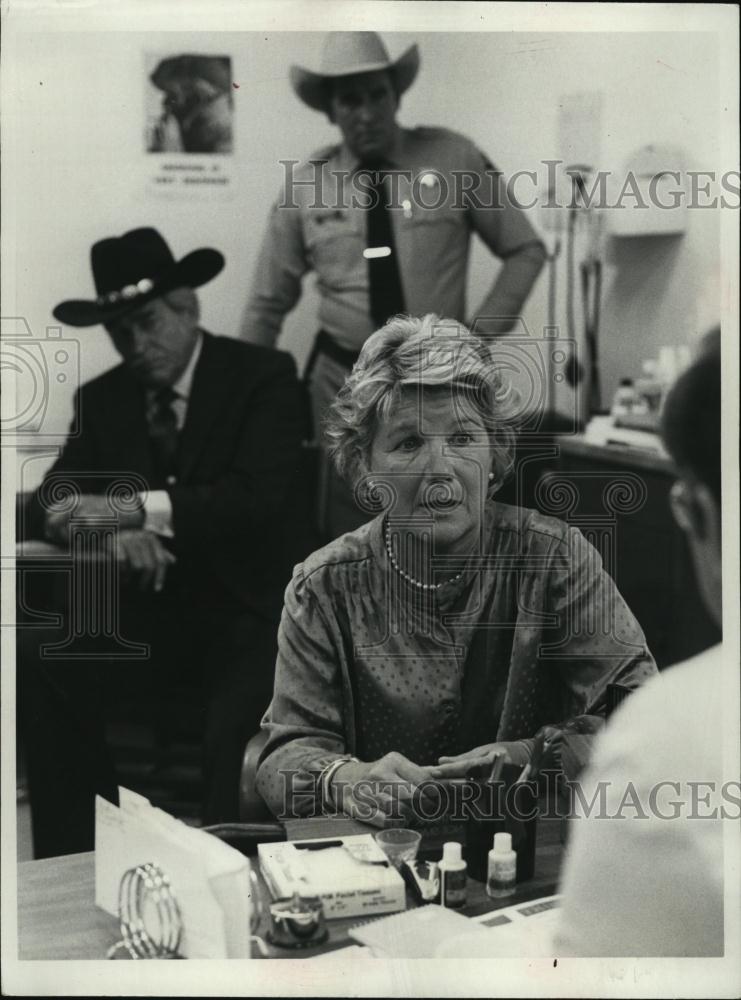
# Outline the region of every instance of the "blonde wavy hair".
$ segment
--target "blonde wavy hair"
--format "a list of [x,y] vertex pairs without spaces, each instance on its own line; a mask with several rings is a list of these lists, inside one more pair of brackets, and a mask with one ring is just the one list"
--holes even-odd
[[397,315],[366,340],[358,359],[328,412],[324,428],[329,453],[340,475],[353,487],[369,470],[370,451],[379,422],[388,419],[401,399],[402,391],[409,387],[453,387],[463,394],[487,429],[492,447],[495,482],[500,485],[512,470],[515,438],[514,419],[519,411],[519,396],[502,374],[486,341],[475,336],[460,322],[428,314],[422,317]]

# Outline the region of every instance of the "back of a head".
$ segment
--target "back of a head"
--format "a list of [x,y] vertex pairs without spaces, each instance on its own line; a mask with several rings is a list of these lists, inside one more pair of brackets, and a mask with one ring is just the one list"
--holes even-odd
[[702,352],[692,365],[680,376],[667,397],[662,416],[661,435],[666,448],[681,472],[689,473],[708,488],[719,505],[721,501],[721,379],[719,330],[712,330],[704,339]]

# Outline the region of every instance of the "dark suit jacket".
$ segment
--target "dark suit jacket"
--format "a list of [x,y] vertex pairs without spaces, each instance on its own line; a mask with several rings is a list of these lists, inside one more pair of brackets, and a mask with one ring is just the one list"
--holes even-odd
[[[270,617],[279,615],[292,564],[305,553],[289,550],[297,535],[298,500],[303,505],[307,496],[300,483],[301,445],[305,436],[304,411],[293,359],[287,354],[204,332],[202,351],[194,373],[185,424],[180,435],[177,482],[167,488],[172,502],[174,537],[172,547],[177,557],[175,579],[197,599],[213,606],[242,607]],[[147,424],[144,391],[123,364],[83,385],[74,398],[81,434],[70,438],[31,504],[31,534],[39,534],[43,524],[44,496],[58,480],[70,482],[82,493],[103,493],[116,479],[138,477],[149,490],[163,486],[156,481]]]

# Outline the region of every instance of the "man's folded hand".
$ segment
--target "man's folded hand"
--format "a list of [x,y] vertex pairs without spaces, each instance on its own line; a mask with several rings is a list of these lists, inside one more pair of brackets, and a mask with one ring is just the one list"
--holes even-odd
[[163,544],[158,536],[150,531],[134,529],[119,531],[115,543],[115,555],[122,568],[124,578],[135,580],[139,590],[144,591],[152,589],[158,593],[163,588],[168,570],[176,561],[175,557]]

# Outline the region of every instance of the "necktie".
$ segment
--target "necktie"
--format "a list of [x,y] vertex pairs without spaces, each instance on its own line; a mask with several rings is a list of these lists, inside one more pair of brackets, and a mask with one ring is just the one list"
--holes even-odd
[[366,253],[368,265],[370,314],[377,328],[383,325],[392,316],[405,310],[404,298],[393,232],[390,209],[387,203],[388,199],[383,182],[384,170],[372,168],[369,173],[374,193],[372,202],[367,211],[367,248],[376,253]]
[[172,405],[178,394],[170,387],[164,387],[155,393],[149,416],[149,427],[155,463],[155,471],[159,482],[164,483],[176,472],[178,441],[178,426],[175,412]]

